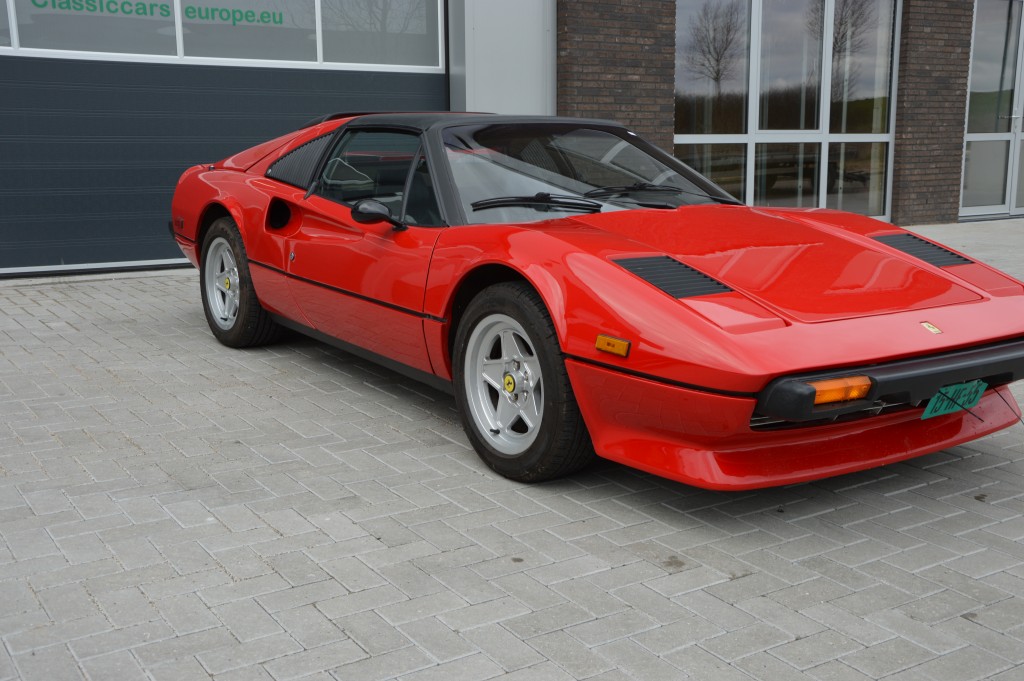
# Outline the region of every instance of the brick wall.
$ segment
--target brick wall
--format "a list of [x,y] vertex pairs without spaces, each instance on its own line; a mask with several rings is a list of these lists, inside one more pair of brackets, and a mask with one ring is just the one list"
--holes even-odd
[[957,221],[959,212],[962,159],[973,21],[974,2],[968,0],[904,0],[895,138],[895,165],[893,171],[892,219],[895,224],[904,225]]
[[631,0],[558,0],[558,65],[557,107],[559,115],[614,119],[627,125],[650,141],[671,152],[674,118],[675,0],[645,0],[642,4]]

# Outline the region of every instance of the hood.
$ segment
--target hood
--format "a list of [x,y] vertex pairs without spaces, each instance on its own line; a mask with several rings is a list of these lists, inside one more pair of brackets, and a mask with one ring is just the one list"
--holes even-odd
[[[982,296],[943,271],[866,236],[813,220],[813,213],[793,213],[718,205],[685,207],[671,211],[627,211],[579,216],[572,219],[594,228],[624,236],[638,246],[637,251],[622,257],[667,254],[745,295],[781,316],[797,322],[815,323],[946,306],[981,300]],[[874,223],[879,233],[901,231],[885,223]],[[865,217],[849,216],[863,233]]]

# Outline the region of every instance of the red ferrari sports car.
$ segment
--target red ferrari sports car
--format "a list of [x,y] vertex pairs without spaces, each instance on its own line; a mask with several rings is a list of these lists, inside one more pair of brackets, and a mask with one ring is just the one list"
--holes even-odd
[[202,302],[212,333],[225,346],[244,347],[272,341],[283,327],[293,328],[453,392],[470,442],[489,467],[517,481],[540,481],[573,472],[597,455],[685,483],[713,489],[744,489],[799,482],[864,469],[936,451],[1008,427],[1021,417],[1007,384],[1024,377],[1024,285],[978,262],[890,224],[838,211],[748,208],[693,170],[613,122],[579,119],[443,113],[337,114],[213,164],[192,167],[182,175],[173,200],[171,229],[184,254],[199,268]]

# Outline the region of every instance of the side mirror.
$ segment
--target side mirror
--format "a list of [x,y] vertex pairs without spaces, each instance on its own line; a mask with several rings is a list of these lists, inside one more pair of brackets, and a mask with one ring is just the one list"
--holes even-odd
[[395,231],[407,230],[407,226],[394,218],[391,213],[390,209],[382,203],[373,199],[365,199],[357,202],[351,209],[351,216],[357,222],[363,224],[373,224],[381,222],[386,222],[392,225]]

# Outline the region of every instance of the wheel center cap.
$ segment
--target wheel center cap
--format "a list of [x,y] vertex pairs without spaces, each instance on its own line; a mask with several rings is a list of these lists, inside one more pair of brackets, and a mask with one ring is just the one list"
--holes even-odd
[[230,290],[231,286],[231,282],[230,277],[226,277],[225,280],[225,289]]
[[510,373],[506,373],[504,376],[503,383],[504,390],[509,394],[513,394],[515,392],[517,384],[514,376]]

